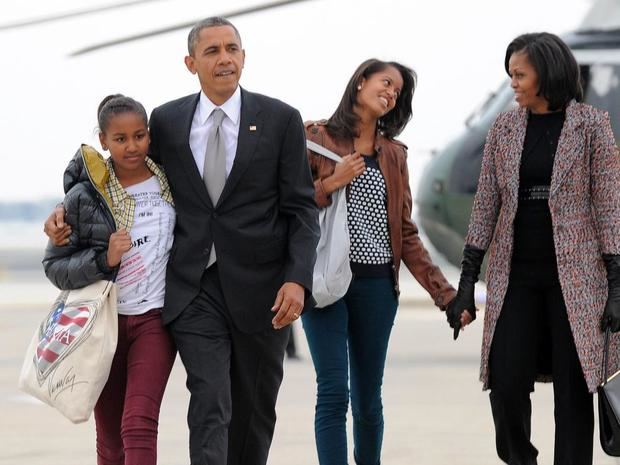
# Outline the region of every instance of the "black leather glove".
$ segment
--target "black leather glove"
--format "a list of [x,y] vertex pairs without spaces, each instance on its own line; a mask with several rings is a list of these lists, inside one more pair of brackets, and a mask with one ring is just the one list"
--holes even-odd
[[470,314],[473,321],[476,317],[476,310],[474,297],[475,283],[477,282],[481,267],[486,251],[474,247],[469,245],[465,245],[461,267],[461,273],[456,297],[449,303],[446,311],[448,322],[454,330],[454,339],[457,339],[461,326],[461,315],[466,309]]
[[601,328],[604,332],[609,328],[612,332],[616,332],[620,331],[620,255],[615,255],[605,254],[602,256],[607,270],[608,290],[608,296],[601,322]]

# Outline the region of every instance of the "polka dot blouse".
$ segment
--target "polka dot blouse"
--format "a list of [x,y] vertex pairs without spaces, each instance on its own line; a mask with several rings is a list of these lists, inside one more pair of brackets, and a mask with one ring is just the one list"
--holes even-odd
[[376,269],[370,275],[376,274],[377,268],[389,271],[392,258],[387,213],[387,194],[385,181],[379,167],[375,156],[364,156],[366,167],[365,172],[351,182],[347,201],[348,217],[348,223],[351,241],[350,259],[352,263],[352,268],[355,274],[355,264],[366,265],[375,265],[370,267],[366,266],[358,267],[358,276],[360,269],[369,270]]

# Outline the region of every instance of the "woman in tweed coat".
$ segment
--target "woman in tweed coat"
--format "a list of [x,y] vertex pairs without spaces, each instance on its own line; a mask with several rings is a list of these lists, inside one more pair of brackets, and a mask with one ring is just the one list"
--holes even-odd
[[[618,331],[620,326],[620,160],[607,113],[577,101],[582,99],[579,68],[568,47],[555,35],[544,33],[519,35],[507,48],[505,63],[519,108],[499,115],[488,135],[464,252],[458,294],[448,309],[448,318],[455,331],[475,318],[473,292],[483,258],[488,248],[487,299],[484,326],[480,377],[485,389],[491,389],[490,399],[496,430],[496,444],[499,457],[508,464],[536,464],[537,449],[530,443],[531,397],[535,381],[554,381],[555,419],[555,465],[588,465],[592,463],[593,429],[592,394],[600,383],[604,335],[601,328]],[[609,368],[612,373],[619,368],[619,337],[613,335]]]

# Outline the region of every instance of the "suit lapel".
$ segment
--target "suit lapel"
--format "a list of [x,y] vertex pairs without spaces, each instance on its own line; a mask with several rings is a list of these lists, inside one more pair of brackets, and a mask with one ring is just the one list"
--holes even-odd
[[234,162],[230,173],[218,202],[219,206],[230,194],[234,189],[238,182],[250,165],[253,156],[262,130],[262,119],[260,113],[260,109],[256,97],[251,93],[241,89],[241,113],[237,149]]
[[561,131],[555,156],[550,191],[550,195],[554,194],[560,186],[577,158],[583,153],[585,140],[580,129],[583,124],[583,118],[582,118],[575,101],[571,101],[566,110],[566,115],[564,124]]
[[179,135],[182,139],[179,157],[186,172],[188,180],[197,193],[199,198],[203,201],[208,208],[213,208],[208,192],[196,164],[189,142],[191,127],[195,111],[199,101],[200,95],[198,93],[195,97],[186,99],[181,105],[179,109],[180,115],[179,121],[180,126]]

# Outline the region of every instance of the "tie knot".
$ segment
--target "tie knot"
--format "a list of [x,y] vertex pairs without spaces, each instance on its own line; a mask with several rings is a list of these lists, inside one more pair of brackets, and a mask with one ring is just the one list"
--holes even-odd
[[226,115],[222,109],[218,108],[217,108],[212,111],[211,116],[211,117],[213,121],[213,127],[219,127],[221,124],[223,120]]

